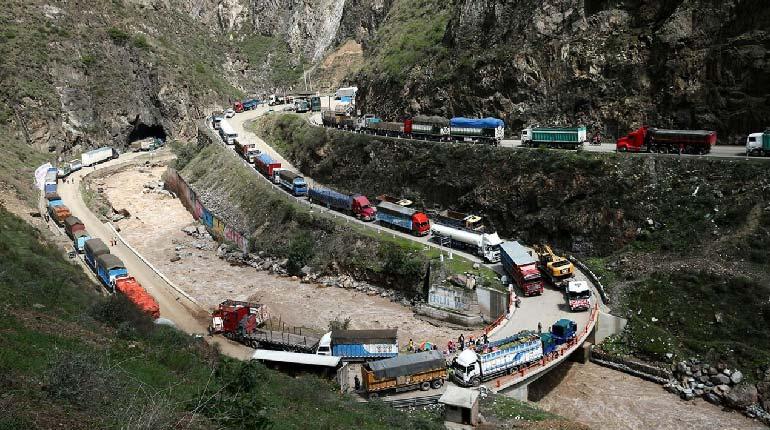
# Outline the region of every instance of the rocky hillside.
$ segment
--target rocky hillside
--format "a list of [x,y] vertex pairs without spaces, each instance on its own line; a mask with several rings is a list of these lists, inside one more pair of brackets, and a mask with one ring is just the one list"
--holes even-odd
[[448,7],[436,0],[415,2],[396,2],[366,54],[369,66],[357,76],[363,109],[391,117],[412,113],[432,113],[444,115],[494,115],[504,118],[514,133],[526,124],[587,124],[613,136],[644,123],[665,127],[704,128],[716,129],[725,143],[770,125],[770,84],[766,72],[770,64],[770,37],[765,24],[770,21],[770,11],[761,0],[718,2],[702,0],[662,1],[554,0],[509,2],[497,0],[459,0]]

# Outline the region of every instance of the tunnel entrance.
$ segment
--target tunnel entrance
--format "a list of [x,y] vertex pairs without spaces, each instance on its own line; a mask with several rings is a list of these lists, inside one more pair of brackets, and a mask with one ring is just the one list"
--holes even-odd
[[158,138],[165,142],[167,136],[164,127],[158,124],[148,125],[137,121],[127,138],[127,144],[148,138]]

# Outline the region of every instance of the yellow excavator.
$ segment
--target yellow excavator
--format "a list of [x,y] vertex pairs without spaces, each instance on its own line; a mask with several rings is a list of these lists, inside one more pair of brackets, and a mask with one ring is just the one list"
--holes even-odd
[[566,287],[568,280],[574,276],[574,265],[566,258],[555,254],[549,245],[538,245],[533,247],[538,256],[540,263],[540,268],[544,275],[551,281],[553,285],[559,288]]

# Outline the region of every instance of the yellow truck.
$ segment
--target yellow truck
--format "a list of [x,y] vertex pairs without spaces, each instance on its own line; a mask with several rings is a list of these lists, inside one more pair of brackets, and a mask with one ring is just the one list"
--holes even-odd
[[448,376],[446,362],[442,353],[436,350],[404,355],[382,360],[366,363],[361,367],[362,387],[370,398],[375,398],[386,391],[400,392],[419,389],[426,391],[432,388],[437,389],[441,387]]
[[541,270],[546,277],[555,287],[559,288],[566,287],[569,280],[574,274],[574,264],[562,256],[556,255],[548,245],[542,245],[540,246],[535,246],[534,249],[538,255]]

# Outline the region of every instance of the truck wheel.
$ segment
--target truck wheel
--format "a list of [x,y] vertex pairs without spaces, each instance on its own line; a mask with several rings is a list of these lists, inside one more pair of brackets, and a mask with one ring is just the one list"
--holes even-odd
[[424,391],[428,391],[429,390],[431,386],[430,382],[425,381],[420,384],[420,390]]
[[373,392],[368,394],[368,398],[371,400],[374,400],[379,398],[379,393],[375,392]]
[[443,380],[439,379],[437,379],[433,381],[431,385],[433,389],[439,389],[443,384]]
[[471,383],[473,385],[471,386],[478,387],[481,385],[481,381],[480,378],[476,377],[475,377],[471,379]]

